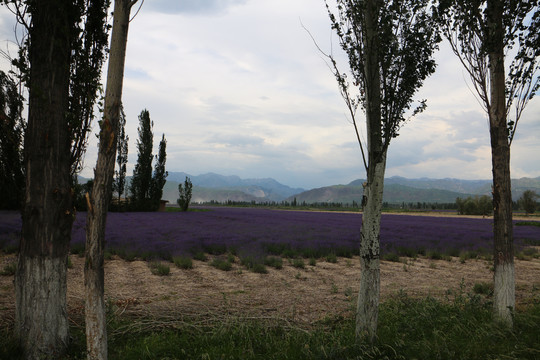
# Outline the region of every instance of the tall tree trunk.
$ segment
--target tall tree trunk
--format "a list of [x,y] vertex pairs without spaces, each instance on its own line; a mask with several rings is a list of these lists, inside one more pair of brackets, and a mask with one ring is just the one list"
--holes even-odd
[[364,188],[364,194],[360,249],[361,277],[356,316],[356,339],[366,337],[373,342],[376,337],[380,288],[380,261],[379,257],[380,239],[380,223],[386,161],[386,152],[383,147],[381,116],[381,95],[379,53],[378,17],[381,4],[379,0],[367,0],[365,7],[365,32],[364,36],[365,62],[365,91],[367,103],[366,110],[366,120],[368,143],[368,158],[367,181]]
[[503,11],[503,3],[499,0],[489,0],[487,4],[488,20],[488,38],[490,89],[490,95],[491,103],[489,109],[489,116],[492,158],[493,188],[494,222],[494,309],[497,316],[508,325],[512,325],[512,312],[515,306],[515,279],[513,241],[512,206],[510,167],[510,154],[509,135],[506,114],[505,81],[503,31],[502,15]]
[[372,342],[375,340],[377,328],[379,299],[380,295],[380,226],[383,197],[385,168],[386,162],[384,157],[381,162],[373,163],[370,162],[368,180],[364,188],[364,198],[362,220],[360,252],[361,273],[360,288],[358,296],[356,319],[356,338],[359,339],[366,337]]
[[30,42],[29,114],[24,147],[26,174],[25,202],[22,216],[23,224],[15,283],[16,295],[16,331],[26,359],[58,358],[65,350],[68,343],[68,323],[66,303],[66,280],[67,259],[74,215],[72,203],[70,173],[70,137],[67,120],[71,32],[73,27],[72,14],[72,4],[58,1],[34,1],[31,8],[32,24],[29,34]]
[[98,157],[94,175],[94,180],[91,197],[88,195],[89,208],[87,218],[86,243],[86,257],[84,273],[86,297],[85,302],[85,311],[87,350],[87,359],[107,359],[107,341],[106,318],[104,296],[104,241],[107,212],[112,193],[112,184],[115,164],[118,126],[119,121],[122,91],[129,22],[130,8],[137,1],[115,0],[114,15],[106,88],[104,117],[101,125]]

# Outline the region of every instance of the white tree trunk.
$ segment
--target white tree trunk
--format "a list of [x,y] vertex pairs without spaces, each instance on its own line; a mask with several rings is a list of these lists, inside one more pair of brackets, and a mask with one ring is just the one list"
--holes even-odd
[[512,316],[515,305],[515,275],[514,262],[510,263],[502,263],[495,267],[494,282],[494,301],[495,311],[499,319],[506,323],[511,325],[513,322]]
[[380,293],[380,226],[384,184],[384,179],[386,160],[386,154],[384,154],[381,161],[377,163],[370,163],[370,170],[373,169],[368,176],[368,181],[364,189],[364,194],[361,237],[360,251],[361,273],[360,287],[358,297],[356,320],[356,335],[357,339],[367,337],[372,343],[376,336],[378,316],[378,309]]
[[25,359],[38,359],[49,358],[57,349],[64,350],[68,344],[68,327],[66,297],[66,280],[67,258],[35,257],[24,257],[20,256],[16,281],[24,286],[16,286],[16,316],[17,332],[20,336],[22,349],[25,349]]

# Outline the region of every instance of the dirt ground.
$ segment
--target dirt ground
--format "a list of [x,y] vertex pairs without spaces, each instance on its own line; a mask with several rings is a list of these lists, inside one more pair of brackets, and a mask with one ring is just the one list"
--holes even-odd
[[[337,264],[319,260],[315,266],[306,265],[305,269],[294,268],[286,259],[282,270],[268,268],[268,274],[251,273],[236,262],[231,271],[227,272],[210,267],[209,262],[194,261],[194,269],[182,270],[170,263],[171,273],[166,276],[153,275],[147,262],[139,261],[127,262],[118,258],[106,261],[105,274],[106,279],[105,290],[107,300],[115,313],[180,319],[186,317],[202,319],[228,315],[259,319],[274,319],[308,325],[319,321],[349,316],[353,311],[359,283],[360,267],[358,258],[339,258]],[[458,290],[463,283],[465,292],[471,292],[475,283],[492,282],[491,262],[483,260],[468,260],[463,264],[455,257],[452,261],[402,258],[402,262],[381,262],[381,293],[382,301],[402,291],[413,297],[424,297],[428,295],[443,299],[448,295],[448,290]],[[516,260],[516,289],[518,307],[540,298],[540,258],[529,261]],[[84,259],[72,254],[71,259],[73,266],[68,273],[68,305],[70,317],[73,322],[79,322],[83,320],[84,298],[83,271]],[[14,311],[14,291],[13,276],[0,276],[0,318],[4,321],[12,322]],[[0,255],[0,270],[8,263],[16,260],[14,255]]]

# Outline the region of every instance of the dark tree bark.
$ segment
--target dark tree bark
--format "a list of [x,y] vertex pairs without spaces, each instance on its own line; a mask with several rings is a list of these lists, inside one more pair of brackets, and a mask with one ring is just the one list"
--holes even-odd
[[107,212],[112,193],[112,189],[117,143],[116,138],[118,130],[121,103],[125,58],[128,34],[130,9],[138,1],[115,0],[114,15],[106,89],[104,113],[104,117],[101,123],[99,149],[97,162],[94,174],[94,182],[91,195],[87,194],[88,198],[88,206],[84,278],[85,286],[85,309],[87,352],[87,359],[107,359],[107,346],[106,313],[104,298],[104,243]]
[[71,45],[76,11],[71,1],[53,0],[49,1],[28,1],[32,22],[29,31],[30,42],[29,53],[30,68],[29,83],[29,110],[24,149],[26,172],[26,186],[22,234],[15,282],[16,288],[16,331],[26,359],[55,358],[64,352],[68,343],[68,322],[66,304],[66,279],[67,259],[74,215],[72,203],[70,172],[70,136],[67,119]]

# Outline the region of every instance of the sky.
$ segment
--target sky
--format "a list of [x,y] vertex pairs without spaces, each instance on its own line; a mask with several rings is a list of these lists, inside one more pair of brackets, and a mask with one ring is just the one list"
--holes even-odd
[[[154,124],[154,154],[163,133],[167,140],[167,170],[197,175],[211,172],[248,178],[273,178],[286,185],[307,189],[337,184],[346,184],[365,175],[358,142],[334,77],[306,29],[322,49],[344,62],[345,57],[331,28],[324,0],[146,0],[130,24],[123,93],[123,102],[127,119],[126,130],[129,136],[128,175],[131,175],[137,156],[136,147],[138,116],[143,109],[147,109]],[[437,70],[424,84],[416,99],[427,99],[428,109],[404,125],[398,137],[392,140],[389,149],[386,176],[474,179],[491,179],[491,162],[488,120],[472,91],[468,76],[445,42],[436,55]],[[540,99],[534,98],[522,115],[511,149],[511,174],[513,178],[540,176]],[[0,6],[0,49],[16,55],[16,46],[12,43],[14,16]],[[92,135],[82,176],[92,177],[97,155],[96,139]],[[365,134],[364,115],[359,113],[361,132]],[[8,71],[7,61],[1,59],[0,69]]]

